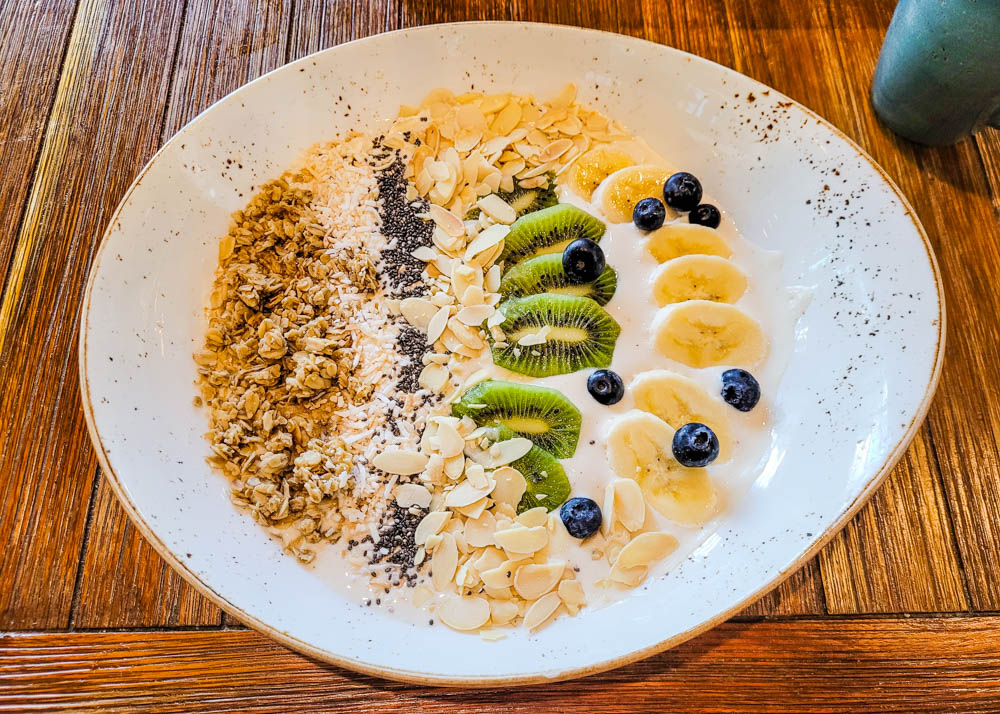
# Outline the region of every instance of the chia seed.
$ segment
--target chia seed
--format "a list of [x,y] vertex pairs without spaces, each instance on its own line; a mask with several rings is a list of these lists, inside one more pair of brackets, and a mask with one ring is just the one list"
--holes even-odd
[[[384,571],[392,576],[392,585],[398,585],[404,582],[411,587],[415,585],[419,567],[414,565],[417,548],[414,537],[415,529],[429,510],[414,508],[412,513],[410,508],[403,509],[393,504],[389,508],[379,528],[379,548],[369,555],[369,561],[372,565],[384,562],[397,567],[387,567]],[[370,537],[365,539],[371,541]]]
[[433,223],[419,216],[429,211],[429,204],[423,199],[408,201],[406,197],[407,181],[404,176],[406,163],[398,156],[388,167],[377,172],[377,181],[381,206],[379,212],[382,222],[382,233],[393,247],[381,251],[382,263],[379,276],[382,283],[393,297],[403,298],[428,294],[428,290],[422,279],[425,268],[425,263],[411,254],[417,247],[432,246]]
[[423,368],[422,357],[429,350],[424,333],[417,329],[407,325],[401,328],[397,340],[398,350],[409,359],[408,363],[402,367],[396,386],[398,390],[408,393],[416,392],[420,387],[417,381]]

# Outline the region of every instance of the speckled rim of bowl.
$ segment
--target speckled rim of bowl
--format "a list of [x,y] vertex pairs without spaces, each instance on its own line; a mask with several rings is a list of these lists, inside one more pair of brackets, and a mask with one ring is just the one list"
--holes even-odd
[[875,169],[896,196],[923,242],[932,271],[939,306],[938,329],[932,373],[919,406],[904,433],[882,465],[863,487],[858,495],[789,566],[748,597],[700,624],[651,646],[588,666],[571,668],[530,676],[497,677],[449,677],[387,667],[374,667],[364,662],[334,655],[249,615],[206,584],[185,566],[157,536],[136,509],[109,460],[94,418],[93,401],[87,376],[87,338],[91,294],[109,234],[132,194],[161,153],[174,142],[186,127],[200,120],[204,113],[230,96],[274,73],[324,52],[331,52],[340,47],[418,30],[429,26],[411,27],[371,36],[321,50],[275,69],[242,86],[214,103],[183,127],[152,156],[125,193],[109,221],[91,267],[81,309],[79,349],[79,369],[82,403],[89,434],[103,472],[119,501],[137,529],[167,563],[200,593],[241,622],[287,647],[320,661],[340,666],[364,674],[420,685],[462,687],[513,686],[555,682],[605,672],[657,654],[691,639],[723,622],[773,589],[804,565],[836,535],[869,499],[903,455],[919,429],[929,408],[942,371],[946,330],[945,300],[939,266],[927,235],[910,203],[892,179],[857,143],[828,121],[793,99],[754,79],[705,58],[645,39],[599,30],[547,23],[481,21],[437,24],[433,27],[532,25],[609,36],[632,42],[664,47],[697,62],[713,66],[725,73],[753,83],[761,91],[768,91],[803,110],[840,138]]

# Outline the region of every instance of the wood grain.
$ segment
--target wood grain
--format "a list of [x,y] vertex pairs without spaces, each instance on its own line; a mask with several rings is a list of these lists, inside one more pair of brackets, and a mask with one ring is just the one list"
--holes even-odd
[[64,48],[70,32],[76,7],[76,0],[41,3],[30,0],[13,0],[0,4],[0,168],[0,296],[3,291],[16,241],[17,231],[34,174],[34,165],[43,137],[60,71]]
[[740,711],[808,711],[909,712],[942,710],[995,711],[1000,697],[1000,636],[991,618],[897,618],[868,620],[839,620],[834,628],[822,621],[728,623],[661,655],[605,674],[564,683],[514,689],[447,690],[390,683],[315,663],[248,631],[152,632],[26,634],[0,638],[0,708],[15,706],[48,709],[73,706],[95,711],[124,711],[137,707],[165,712],[223,711],[464,712],[487,711],[517,712]]
[[[894,136],[878,122],[867,100],[867,92],[881,38],[885,11],[864,3],[830,3],[829,10],[841,28],[839,47],[846,70],[844,74],[855,117],[854,134],[910,198],[935,248],[941,268],[948,313],[947,355],[939,390],[927,420],[930,449],[939,470],[957,551],[967,586],[970,606],[976,610],[1000,608],[1000,584],[994,575],[1000,568],[1000,402],[996,398],[995,380],[1000,368],[1000,329],[994,317],[1000,310],[1000,293],[996,290],[995,277],[1000,271],[1000,225],[974,142],[968,140],[951,147],[923,148]],[[907,521],[898,513],[899,519],[885,522],[883,531],[893,531]],[[900,544],[899,553],[919,552],[919,543]],[[929,504],[934,501],[926,492],[921,500]]]
[[135,173],[156,147],[180,12],[174,3],[146,1],[113,3],[85,0],[79,8],[15,252],[14,265],[0,309],[0,424],[2,428],[4,497],[0,506],[0,616],[0,627],[8,629],[67,626],[96,462],[83,423],[76,366],[77,313],[91,256],[110,214]]
[[[105,480],[100,481],[91,529],[84,557],[72,623],[77,627],[198,625],[219,624],[223,613],[175,573],[131,525]],[[288,5],[265,0],[219,0],[188,4],[176,52],[168,103],[160,136],[163,143],[209,105],[250,80],[285,63],[290,20]]]

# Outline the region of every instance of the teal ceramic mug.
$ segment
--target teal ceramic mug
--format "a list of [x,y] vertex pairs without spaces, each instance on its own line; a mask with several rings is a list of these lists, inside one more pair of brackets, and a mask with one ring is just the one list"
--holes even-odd
[[895,132],[916,142],[931,145],[951,144],[986,125],[1000,128],[1000,0],[899,0],[881,50],[872,87],[872,101],[879,118]]

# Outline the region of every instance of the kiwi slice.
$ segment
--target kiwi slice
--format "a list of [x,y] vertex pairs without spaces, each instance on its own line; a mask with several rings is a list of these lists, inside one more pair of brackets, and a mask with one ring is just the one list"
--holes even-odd
[[[506,338],[504,343],[492,344],[492,357],[495,364],[519,373],[535,377],[542,377],[573,372],[590,367],[608,367],[611,363],[616,341],[621,329],[618,323],[591,298],[551,293],[544,293],[525,297],[506,300],[497,309],[505,315],[505,321],[499,325]],[[540,334],[545,327],[549,327],[543,344],[518,344],[520,340],[530,335]]]
[[[569,497],[571,485],[563,467],[550,453],[534,445],[527,454],[509,465],[525,476],[526,489],[517,507],[517,514],[533,508],[543,506],[550,512],[559,507]],[[498,430],[497,441],[503,441],[515,438],[519,434],[502,425]]]
[[497,425],[506,427],[518,435],[529,439],[537,446],[559,457],[570,457],[575,451],[581,426],[581,413],[561,392],[547,387],[522,384],[499,380],[488,380],[471,387],[452,408],[453,416],[469,416],[480,426]]
[[505,240],[504,249],[499,258],[504,261],[507,269],[515,264],[541,255],[561,253],[567,244],[578,238],[586,238],[598,242],[605,233],[606,227],[600,220],[571,204],[558,204],[547,208],[527,214],[516,220]]
[[504,274],[499,287],[499,292],[506,298],[517,298],[547,292],[591,298],[600,305],[606,305],[615,293],[617,282],[617,273],[608,265],[596,280],[583,283],[572,283],[563,270],[561,254],[550,254],[529,259],[517,264]]

